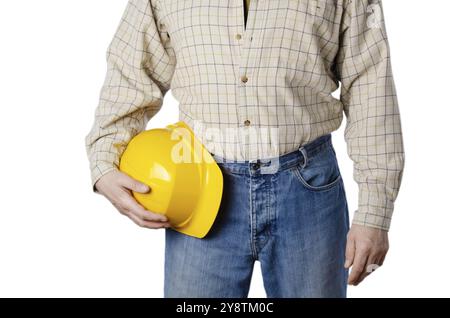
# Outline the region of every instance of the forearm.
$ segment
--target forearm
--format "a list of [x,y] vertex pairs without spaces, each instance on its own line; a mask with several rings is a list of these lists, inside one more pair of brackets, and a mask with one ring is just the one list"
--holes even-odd
[[164,96],[169,88],[175,65],[175,56],[168,36],[162,37],[158,28],[155,13],[150,0],[130,0],[115,34],[107,50],[107,74],[101,91],[99,104],[96,110],[94,124],[85,141],[91,169],[91,180],[93,186],[103,175],[118,168],[120,157],[129,141],[137,134],[144,129],[150,118],[156,114],[162,105]]

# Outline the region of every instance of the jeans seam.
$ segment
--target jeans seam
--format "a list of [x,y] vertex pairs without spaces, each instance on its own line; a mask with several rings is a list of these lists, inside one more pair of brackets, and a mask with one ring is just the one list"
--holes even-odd
[[[266,188],[267,186],[267,196],[266,207],[268,215],[268,239],[272,236],[272,232],[271,228],[272,224],[272,218],[271,201],[272,191],[270,185],[268,181]],[[271,181],[269,182],[272,182],[271,178],[267,178]]]
[[251,173],[248,179],[249,185],[249,206],[250,228],[250,245],[252,253],[253,259],[256,260],[257,258],[256,237],[256,230],[255,228],[256,226],[255,222],[254,207],[253,191],[252,186],[252,176]]

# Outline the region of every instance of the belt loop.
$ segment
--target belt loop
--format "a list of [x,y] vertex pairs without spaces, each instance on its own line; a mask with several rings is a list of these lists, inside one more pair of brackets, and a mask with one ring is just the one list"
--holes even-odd
[[301,167],[302,169],[306,167],[308,159],[307,153],[305,148],[303,146],[299,148],[299,150],[301,153],[303,157],[303,160],[304,158],[302,165],[301,163]]

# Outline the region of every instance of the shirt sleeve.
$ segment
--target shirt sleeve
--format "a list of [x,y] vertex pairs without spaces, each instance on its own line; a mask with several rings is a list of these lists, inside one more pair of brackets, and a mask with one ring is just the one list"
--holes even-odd
[[397,97],[391,67],[390,51],[387,37],[381,0],[347,0],[342,21],[341,40],[340,51],[336,62],[338,76],[341,83],[341,97],[347,121],[345,129],[345,137],[348,153],[354,164],[353,176],[359,187],[358,209],[355,213],[352,223],[385,230],[389,230],[394,207],[394,202],[398,194],[404,167],[404,152],[401,125]]
[[118,168],[120,157],[130,139],[143,130],[150,119],[158,112],[162,105],[164,96],[169,89],[175,66],[175,55],[170,43],[170,36],[157,18],[158,7],[153,5],[151,0],[130,0],[127,6],[114,36],[107,49],[107,74],[100,95],[100,100],[95,112],[95,119],[91,130],[85,139],[86,149],[90,163],[92,184],[95,192],[95,183],[105,174]]

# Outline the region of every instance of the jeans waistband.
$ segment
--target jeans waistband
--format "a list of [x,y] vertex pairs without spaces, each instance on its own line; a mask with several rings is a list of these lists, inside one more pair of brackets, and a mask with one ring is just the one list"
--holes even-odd
[[300,147],[296,150],[277,157],[272,157],[272,158],[243,161],[228,160],[216,155],[213,156],[218,165],[222,168],[233,173],[240,174],[268,174],[275,173],[278,171],[285,170],[297,165],[306,166],[309,160],[312,160],[315,156],[328,147],[332,147],[331,134],[326,134]]

